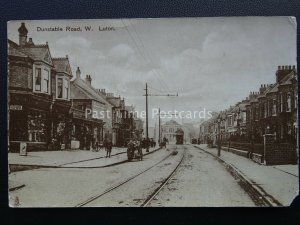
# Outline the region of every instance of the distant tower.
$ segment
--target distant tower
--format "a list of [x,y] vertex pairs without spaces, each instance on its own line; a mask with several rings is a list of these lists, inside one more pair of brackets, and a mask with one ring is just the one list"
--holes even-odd
[[25,46],[27,42],[27,37],[28,31],[26,27],[25,28],[25,23],[23,22],[22,21],[21,25],[18,30],[19,34],[19,45],[21,46]]

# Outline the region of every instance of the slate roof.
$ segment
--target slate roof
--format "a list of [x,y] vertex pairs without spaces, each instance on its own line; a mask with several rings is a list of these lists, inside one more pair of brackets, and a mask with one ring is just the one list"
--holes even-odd
[[66,58],[52,58],[52,61],[55,68],[57,72],[65,73],[71,76],[72,76],[72,73],[69,62],[68,57],[64,57]]
[[85,82],[84,80],[80,79],[76,79],[72,81],[71,82],[71,98],[76,99],[93,99],[101,103],[110,105],[112,104],[108,102],[102,94]]
[[30,58],[30,56],[20,51],[13,45],[9,45],[8,51],[8,55],[11,56],[16,56],[21,57]]
[[120,107],[121,103],[121,99],[118,97],[106,97],[107,101],[108,101],[115,107]]
[[[32,59],[36,61],[42,61],[47,63],[53,66],[49,49],[48,44],[35,45],[33,44],[22,46],[22,47],[20,46],[16,43],[10,40],[8,40],[10,46],[16,49],[17,50],[19,55],[23,55],[24,54],[28,56]],[[49,61],[46,60],[49,59]],[[16,53],[15,51],[14,53]],[[21,54],[22,52],[23,54]]]

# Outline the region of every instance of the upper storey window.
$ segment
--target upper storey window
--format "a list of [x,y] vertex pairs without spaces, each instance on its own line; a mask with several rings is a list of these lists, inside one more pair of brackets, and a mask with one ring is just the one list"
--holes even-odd
[[40,65],[42,66],[34,66],[33,75],[33,91],[39,93],[43,93],[50,94],[50,69],[47,67]]
[[56,90],[57,90],[56,94],[56,98],[60,99],[69,100],[70,92],[70,82],[68,78],[61,76],[62,77],[58,76],[56,82]]

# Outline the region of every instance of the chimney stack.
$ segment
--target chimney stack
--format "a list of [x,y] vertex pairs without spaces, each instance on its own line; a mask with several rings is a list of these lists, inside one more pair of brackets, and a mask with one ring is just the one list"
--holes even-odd
[[29,41],[25,44],[30,45],[34,45],[32,38],[29,38]]
[[77,67],[76,74],[76,79],[80,79],[81,73],[80,69],[78,68],[80,67]]
[[28,31],[26,27],[25,28],[25,24],[26,23],[22,22],[21,25],[18,30],[19,34],[19,45],[22,47],[26,45],[27,41],[27,37]]
[[85,77],[86,83],[87,83],[91,86],[92,79],[90,75],[86,75],[86,79]]

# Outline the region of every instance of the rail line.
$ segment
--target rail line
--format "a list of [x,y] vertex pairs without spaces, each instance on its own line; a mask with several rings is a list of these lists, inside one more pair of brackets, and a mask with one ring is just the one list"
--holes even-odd
[[[109,188],[103,192],[99,194],[95,195],[80,203],[74,206],[77,207],[81,207],[86,205],[107,194],[121,186],[125,184],[139,176],[144,173],[148,171],[168,158],[172,155],[174,151],[173,151],[161,160],[153,165],[142,171],[137,174],[134,175],[118,184],[115,185]],[[177,148],[177,145],[176,147],[174,150],[178,149]]]
[[182,163],[185,157],[185,154],[187,147],[184,146],[184,152],[182,157],[180,161],[173,171],[172,172],[162,183],[146,200],[141,206],[142,207],[147,207],[150,203],[161,191],[169,182],[173,177],[176,172]]

